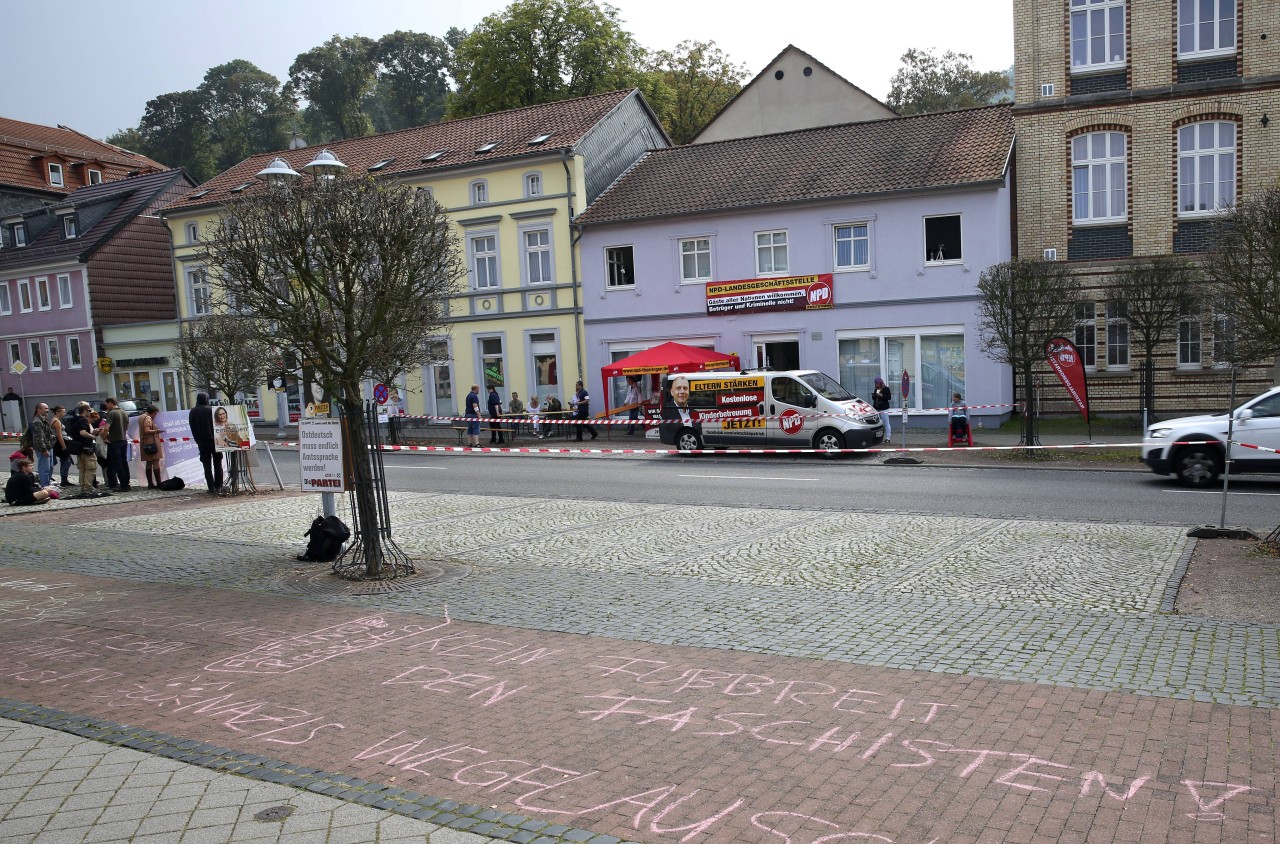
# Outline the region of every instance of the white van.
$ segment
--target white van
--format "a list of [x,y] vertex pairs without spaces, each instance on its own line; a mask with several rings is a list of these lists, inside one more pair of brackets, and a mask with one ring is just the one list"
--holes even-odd
[[661,441],[682,450],[721,447],[811,448],[828,450],[874,447],[884,440],[884,428],[878,412],[830,377],[814,370],[768,371],[754,370],[735,373],[711,372],[668,375],[663,380],[663,404],[659,429]]

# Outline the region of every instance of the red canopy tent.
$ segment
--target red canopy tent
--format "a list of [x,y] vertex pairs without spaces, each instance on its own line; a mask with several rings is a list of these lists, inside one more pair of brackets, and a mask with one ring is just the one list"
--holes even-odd
[[723,369],[738,369],[740,365],[738,356],[672,342],[665,342],[617,361],[601,369],[604,392],[606,413],[609,408],[609,398],[608,379],[612,377],[693,372]]

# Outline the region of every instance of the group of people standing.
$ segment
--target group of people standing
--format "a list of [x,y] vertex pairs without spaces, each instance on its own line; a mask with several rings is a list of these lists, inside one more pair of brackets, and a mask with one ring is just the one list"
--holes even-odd
[[[11,456],[11,475],[6,488],[6,502],[19,505],[41,504],[60,497],[71,484],[69,474],[73,462],[77,467],[79,491],[75,497],[91,498],[133,490],[128,457],[129,416],[113,396],[102,401],[101,412],[83,400],[70,412],[62,405],[37,404],[23,433],[19,450]],[[163,455],[162,431],[154,420],[160,409],[152,403],[139,418],[139,440],[149,489],[157,488],[162,477]],[[106,489],[101,488],[97,475],[101,461]]]
[[[540,439],[550,435],[545,429],[544,416],[563,413],[562,406],[557,396],[549,396],[541,403],[537,395],[531,396],[527,406],[521,401],[517,392],[513,391],[505,415],[501,397],[498,393],[496,384],[489,384],[486,405],[491,433],[490,444],[504,444],[506,431],[503,426],[505,421],[513,424],[512,416],[530,420],[535,435]],[[472,385],[465,399],[464,412],[467,422],[466,429],[467,445],[479,448],[482,421],[480,390],[479,385]],[[582,442],[584,433],[589,433],[593,441],[598,435],[596,429],[585,421],[590,418],[590,398],[581,381],[576,381],[573,397],[569,402],[575,420],[584,420],[576,425],[577,440]]]

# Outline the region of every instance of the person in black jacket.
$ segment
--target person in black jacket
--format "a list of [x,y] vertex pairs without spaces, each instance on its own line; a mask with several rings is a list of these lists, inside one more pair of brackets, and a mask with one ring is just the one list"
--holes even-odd
[[[574,397],[571,403],[574,413],[574,420],[589,420],[590,408],[590,398],[581,381],[576,381]],[[584,421],[577,424],[577,430],[576,441],[583,441],[583,432],[590,433],[592,441],[597,438],[597,432],[595,428]]]
[[491,443],[504,444],[505,440],[502,426],[500,420],[502,415],[503,403],[497,391],[496,385],[490,384],[487,403],[490,419]]
[[209,494],[214,495],[219,493],[223,484],[223,456],[215,447],[213,411],[206,393],[197,394],[196,406],[189,412],[189,424],[192,438],[198,447],[200,460],[202,464]]
[[891,406],[892,400],[892,392],[881,377],[877,377],[871,397],[873,408],[879,412],[884,426],[884,441],[888,443],[891,439],[891,430],[889,418],[887,412]]
[[41,486],[34,472],[34,463],[29,459],[23,459],[18,464],[18,468],[12,472],[5,488],[5,501],[14,506],[23,506],[47,503],[52,498],[50,490]]

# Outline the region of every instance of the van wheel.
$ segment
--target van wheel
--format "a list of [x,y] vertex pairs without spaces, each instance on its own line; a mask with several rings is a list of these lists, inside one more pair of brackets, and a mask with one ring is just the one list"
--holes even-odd
[[837,451],[845,448],[845,438],[841,432],[833,428],[823,428],[815,435],[813,447],[818,450],[822,450]]
[[1174,470],[1179,482],[1186,486],[1194,488],[1206,487],[1213,484],[1221,471],[1222,460],[1217,446],[1207,445],[1186,446],[1178,450],[1173,459]]
[[696,432],[691,428],[682,428],[679,432],[676,438],[675,444],[678,450],[683,451],[701,450],[702,444]]

